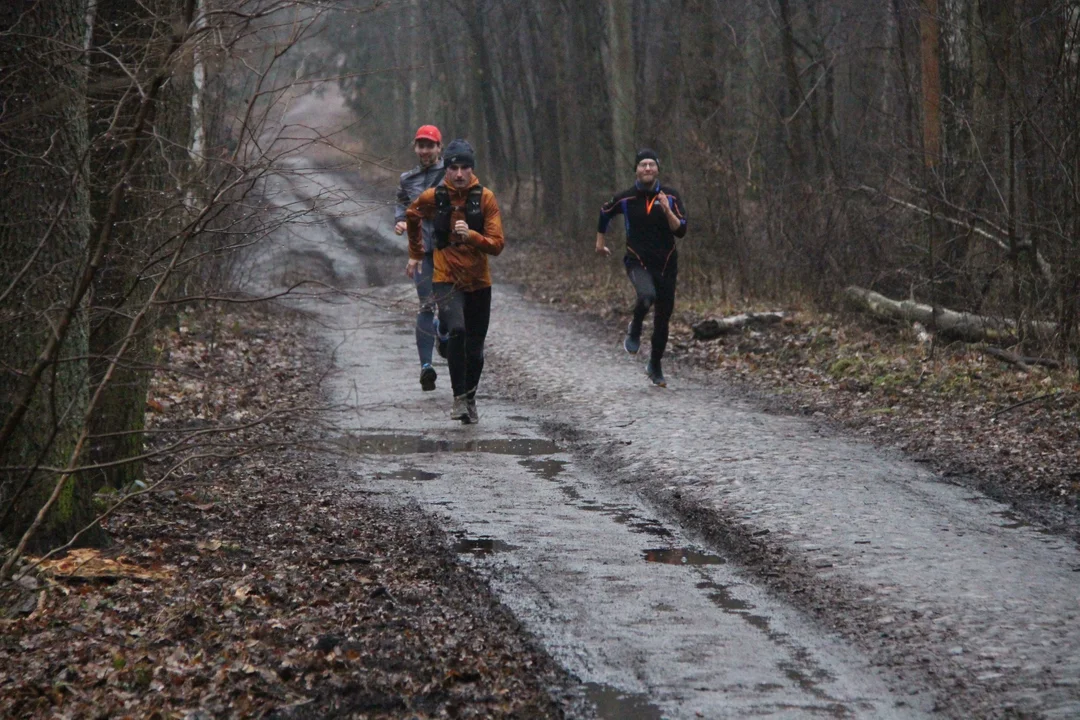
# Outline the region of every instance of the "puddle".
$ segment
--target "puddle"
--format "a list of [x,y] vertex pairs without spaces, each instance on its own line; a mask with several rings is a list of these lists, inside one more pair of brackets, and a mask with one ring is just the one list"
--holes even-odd
[[678,565],[699,566],[725,564],[725,560],[718,556],[700,552],[687,548],[659,548],[643,550],[643,554],[646,562]]
[[375,434],[371,435],[345,435],[337,441],[346,448],[358,454],[377,455],[396,455],[471,452],[521,456],[533,456],[554,454],[560,451],[553,440],[538,438],[496,439],[498,438],[461,440],[455,439],[438,439],[415,435]]
[[519,461],[519,464],[531,472],[546,480],[555,480],[557,476],[563,472],[568,463],[562,460],[526,458]]
[[527,416],[515,415],[511,415],[506,418],[511,421],[522,422],[529,422],[531,418]]
[[394,472],[384,473],[378,473],[377,478],[383,480],[427,481],[431,481],[441,477],[441,473],[432,472],[421,470],[417,468],[406,468]]
[[480,536],[482,537],[461,537],[455,544],[453,548],[454,552],[461,554],[468,554],[479,557],[489,556],[501,552],[508,552],[516,549],[518,547],[494,538]]
[[[577,507],[583,511],[600,513],[611,517],[615,523],[626,525],[631,532],[646,534],[661,538],[670,538],[674,536],[672,532],[666,528],[657,520],[638,515],[633,512],[635,508],[623,505],[601,504],[594,500],[584,500]],[[578,494],[574,499],[580,499],[580,495]]]
[[659,707],[649,702],[646,696],[639,694],[627,693],[608,685],[593,683],[584,683],[585,697],[596,706],[596,716],[602,720],[662,720],[663,715]]

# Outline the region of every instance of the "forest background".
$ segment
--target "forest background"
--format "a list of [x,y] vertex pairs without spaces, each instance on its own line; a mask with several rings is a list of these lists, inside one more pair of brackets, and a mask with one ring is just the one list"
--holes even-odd
[[[576,277],[590,248],[598,205],[632,180],[632,157],[640,145],[658,150],[664,180],[680,188],[694,228],[683,244],[683,298],[734,307],[767,302],[833,307],[849,285],[1009,322],[1009,341],[1068,366],[1077,342],[1080,298],[1080,3],[1075,0],[772,0],[762,3],[697,0],[485,0],[309,2],[301,0],[18,0],[0,8],[0,179],[0,323],[5,341],[0,376],[0,535],[10,548],[0,574],[9,575],[24,552],[96,540],[104,488],[121,496],[253,449],[227,440],[240,425],[292,421],[312,408],[273,408],[260,417],[232,418],[164,430],[147,426],[147,383],[163,361],[153,338],[193,308],[254,299],[235,285],[236,273],[278,227],[303,220],[312,203],[268,213],[265,192],[268,177],[303,173],[291,160],[302,155],[382,179],[390,202],[394,172],[412,164],[408,140],[417,125],[431,122],[477,146],[479,176],[497,192],[517,242],[544,247],[549,271]],[[309,91],[345,101],[353,116],[339,127],[280,122],[289,104]],[[167,452],[176,459],[148,479],[147,461]],[[318,284],[298,277],[291,293],[321,292]],[[313,204],[341,202],[330,190]]]

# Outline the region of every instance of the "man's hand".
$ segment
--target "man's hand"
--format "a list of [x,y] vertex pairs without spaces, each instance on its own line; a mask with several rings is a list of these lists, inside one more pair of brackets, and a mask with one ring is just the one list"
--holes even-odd
[[461,243],[468,239],[470,230],[466,221],[458,220],[454,226],[454,233],[461,237]]
[[406,266],[405,272],[407,276],[411,279],[413,279],[418,271],[422,261],[420,260],[409,259]]
[[661,203],[662,210],[664,211],[669,227],[672,232],[676,231],[681,224],[680,220],[672,208],[667,195],[661,191],[656,194],[656,201]]
[[395,224],[394,229],[395,234],[399,236],[405,233],[407,229],[407,223],[404,221],[400,221]]
[[612,251],[606,246],[605,239],[605,235],[602,233],[597,233],[596,239],[595,252],[602,257],[610,257]]
[[655,197],[656,201],[660,202],[662,208],[666,214],[671,214],[671,210],[669,200],[667,195],[663,191],[659,191]]

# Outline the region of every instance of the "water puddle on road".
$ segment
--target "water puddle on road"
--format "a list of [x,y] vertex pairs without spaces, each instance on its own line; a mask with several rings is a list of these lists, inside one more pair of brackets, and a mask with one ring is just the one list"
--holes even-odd
[[397,471],[377,474],[377,479],[384,480],[426,481],[433,481],[440,477],[443,473],[425,471],[417,468],[408,467]]
[[676,565],[703,566],[725,564],[725,560],[718,556],[700,552],[689,548],[655,548],[642,551],[646,562]]
[[508,552],[519,548],[499,539],[484,536],[476,537],[468,537],[459,535],[459,539],[453,547],[454,552],[461,554],[467,554],[479,557],[484,557],[503,552]]
[[565,469],[568,463],[562,460],[548,459],[539,459],[530,457],[518,461],[520,465],[535,474],[544,479],[554,481]]
[[348,434],[339,438],[338,442],[347,449],[358,454],[371,455],[399,455],[473,452],[530,457],[529,456],[551,455],[560,452],[554,441],[541,438],[518,438],[508,439],[496,438],[463,440],[434,438],[416,435],[381,434],[361,435]]
[[584,683],[586,698],[595,705],[598,718],[602,720],[662,720],[663,715],[659,707],[650,703],[645,695],[624,692],[608,685],[593,683]]

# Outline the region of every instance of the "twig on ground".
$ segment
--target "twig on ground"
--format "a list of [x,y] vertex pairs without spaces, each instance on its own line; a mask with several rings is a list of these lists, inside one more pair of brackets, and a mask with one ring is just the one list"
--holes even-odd
[[1063,391],[1055,391],[1055,392],[1042,395],[1024,400],[1006,407],[995,412],[990,417],[991,419],[995,418],[1014,409],[1045,400],[1057,398],[1067,394]]

